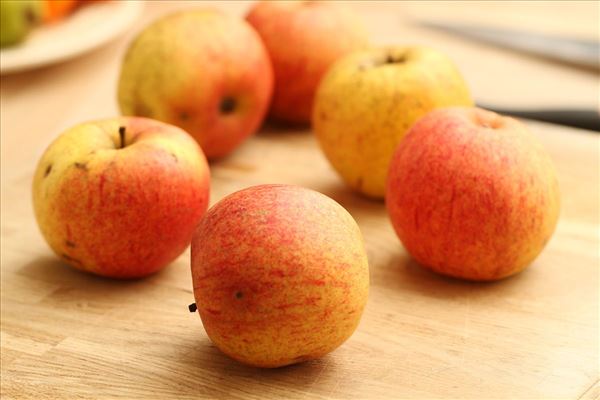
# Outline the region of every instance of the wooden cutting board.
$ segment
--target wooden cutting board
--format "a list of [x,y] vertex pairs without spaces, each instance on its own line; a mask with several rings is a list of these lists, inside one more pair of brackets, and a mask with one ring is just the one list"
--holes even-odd
[[543,253],[526,272],[498,283],[476,284],[442,278],[419,267],[402,248],[389,223],[383,203],[363,199],[347,190],[327,165],[309,131],[269,130],[250,140],[232,158],[212,164],[213,200],[239,189],[259,183],[293,183],[321,191],[343,204],[357,220],[365,237],[371,268],[371,294],[362,322],[351,340],[324,359],[277,370],[261,370],[242,366],[221,354],[209,341],[196,314],[190,314],[186,306],[193,301],[188,252],[161,273],[144,280],[120,283],[71,270],[54,257],[38,234],[30,208],[30,174],[5,182],[3,204],[10,203],[10,213],[2,213],[2,396],[18,398],[101,397],[181,397],[272,398],[299,397],[316,398],[435,397],[578,398],[598,379],[598,235],[596,194],[598,136],[541,125],[532,125],[556,161],[563,195],[563,211],[556,233]]
[[[562,209],[557,231],[539,258],[524,273],[496,283],[476,284],[440,277],[420,267],[406,254],[391,228],[383,203],[365,199],[347,190],[323,158],[310,131],[268,126],[228,158],[212,164],[212,203],[235,190],[260,183],[288,183],[310,187],[334,198],[351,212],[362,229],[370,261],[371,293],[360,327],[347,343],[323,359],[274,370],[262,370],[243,366],[221,354],[210,342],[197,315],[188,313],[187,306],[193,300],[188,251],[163,271],[146,279],[122,282],[99,278],[66,267],[52,254],[38,232],[31,209],[31,178],[38,157],[52,138],[65,127],[82,120],[116,114],[113,97],[118,61],[126,40],[73,63],[2,80],[1,387],[2,398],[130,398],[326,399],[335,398],[545,398],[593,399],[599,396],[599,136],[592,133],[531,122],[527,123],[543,142],[556,163],[562,192]],[[390,26],[383,24],[379,34],[385,37]],[[159,6],[150,6],[151,13],[164,12]]]

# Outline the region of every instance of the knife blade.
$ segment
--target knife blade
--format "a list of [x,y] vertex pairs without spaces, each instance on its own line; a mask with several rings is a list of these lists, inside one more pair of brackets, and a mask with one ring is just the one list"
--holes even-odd
[[430,21],[420,21],[421,25],[455,34],[480,41],[557,61],[564,63],[598,71],[600,70],[600,43],[596,40],[589,40],[542,34],[532,32],[483,26]]
[[548,109],[519,109],[501,108],[490,105],[484,105],[478,104],[478,106],[500,114],[516,117],[563,125],[583,129],[600,132],[600,115],[597,110],[589,109],[564,108]]

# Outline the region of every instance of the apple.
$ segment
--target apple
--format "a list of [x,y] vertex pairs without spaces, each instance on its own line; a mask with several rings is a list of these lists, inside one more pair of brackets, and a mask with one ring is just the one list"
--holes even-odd
[[23,41],[34,27],[41,21],[42,9],[42,0],[2,0],[0,3],[0,47],[7,47],[15,45]]
[[324,153],[334,168],[352,189],[371,198],[383,198],[385,194],[385,183],[390,160],[396,147],[412,124],[433,109],[448,106],[469,106],[473,104],[467,85],[453,62],[443,54],[427,47],[390,47],[372,49],[351,54],[338,61],[322,81],[317,92],[313,114],[313,129]]
[[259,128],[267,111],[273,88],[273,72],[266,50],[257,33],[244,21],[213,10],[199,10],[180,12],[164,17],[144,29],[130,46],[124,58],[118,85],[118,101],[123,114],[153,118],[181,127],[196,139],[209,159],[223,157],[232,151]]
[[89,2],[89,0],[43,0],[43,9],[42,14],[44,23],[52,23],[57,22],[65,18],[75,11],[78,7],[85,4]]
[[123,117],[84,123],[67,130],[49,146],[38,163],[33,182],[33,204],[36,218],[42,234],[52,249],[62,260],[76,268],[107,277],[122,278],[133,278],[146,276],[163,268],[181,254],[189,244],[196,225],[207,209],[209,194],[209,170],[205,157],[196,142],[179,128],[146,118]]
[[247,21],[258,31],[266,46],[272,62],[275,75],[275,89],[270,111],[271,116],[282,121],[306,125],[310,120],[314,95],[319,82],[327,70],[338,58],[350,52],[368,47],[368,36],[360,18],[349,9],[333,2],[317,1],[263,1],[256,3],[247,16]]
[[360,230],[351,215],[337,203],[323,194],[300,187],[285,185],[262,185],[249,188],[229,195],[210,209],[197,228],[191,243],[191,267],[195,299],[205,330],[216,346],[226,354],[243,363],[260,367],[277,367],[318,358],[332,351],[348,339],[357,327],[368,296],[369,275],[367,258]]
[[444,275],[476,281],[487,281],[501,279],[523,270],[536,258],[552,235],[558,219],[560,198],[556,174],[551,159],[537,139],[517,120],[476,108],[448,108],[431,112],[417,122],[399,145],[392,159],[387,186],[386,203],[393,226],[407,251],[422,265]]

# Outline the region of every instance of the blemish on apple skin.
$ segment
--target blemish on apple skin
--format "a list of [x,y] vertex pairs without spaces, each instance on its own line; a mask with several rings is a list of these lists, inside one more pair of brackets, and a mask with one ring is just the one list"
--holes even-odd
[[236,299],[242,299],[243,297],[243,293],[241,291],[237,291],[234,296],[235,296]]
[[235,110],[236,106],[237,106],[236,101],[233,97],[229,96],[227,96],[222,99],[219,107],[221,114],[230,114]]
[[170,154],[176,163],[178,162],[178,158],[174,153],[170,153]]
[[88,171],[87,163],[81,163],[77,162],[73,164],[75,167],[82,170],[86,172]]
[[185,121],[189,120],[190,116],[187,112],[180,112],[179,114],[179,118],[181,121]]
[[33,24],[37,22],[38,20],[37,14],[34,11],[32,7],[28,7],[25,11],[25,19],[26,19],[28,23]]
[[385,61],[385,64],[387,64],[402,63],[406,61],[406,56],[404,55],[387,54]]
[[68,240],[66,240],[65,243],[66,246],[69,247],[73,248],[77,246],[76,245],[75,243]]
[[44,174],[44,178],[48,176],[50,173],[52,169],[52,164],[49,164],[46,169]]

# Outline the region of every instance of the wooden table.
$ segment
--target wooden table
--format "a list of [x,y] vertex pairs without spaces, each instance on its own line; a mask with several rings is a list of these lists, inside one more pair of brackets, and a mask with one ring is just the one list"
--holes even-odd
[[[371,265],[371,294],[362,322],[350,341],[324,359],[275,370],[260,370],[240,365],[221,354],[208,340],[197,315],[188,313],[187,305],[193,301],[189,268],[189,251],[161,273],[140,281],[117,282],[81,273],[63,265],[50,251],[38,231],[32,214],[30,185],[37,159],[52,139],[65,128],[82,121],[117,115],[115,91],[120,59],[132,35],[152,19],[183,4],[152,2],[131,34],[85,57],[37,71],[2,77],[1,134],[2,138],[1,393],[3,398],[287,398],[599,398],[599,136],[590,132],[530,122],[531,129],[539,136],[556,162],[562,191],[562,215],[555,235],[533,266],[518,276],[493,284],[475,284],[442,278],[419,267],[409,258],[391,229],[383,204],[366,200],[349,192],[331,170],[308,131],[268,127],[228,158],[212,164],[212,203],[230,192],[255,184],[281,182],[303,185],[332,196],[353,214],[363,231]],[[369,3],[351,3],[364,17],[377,43],[417,43],[435,46],[451,55],[463,70],[478,100],[499,105],[598,106],[598,75],[430,31],[413,24],[416,18],[446,18],[581,36],[598,35],[598,2],[498,3]],[[230,2],[213,5],[242,16],[250,4]]]

